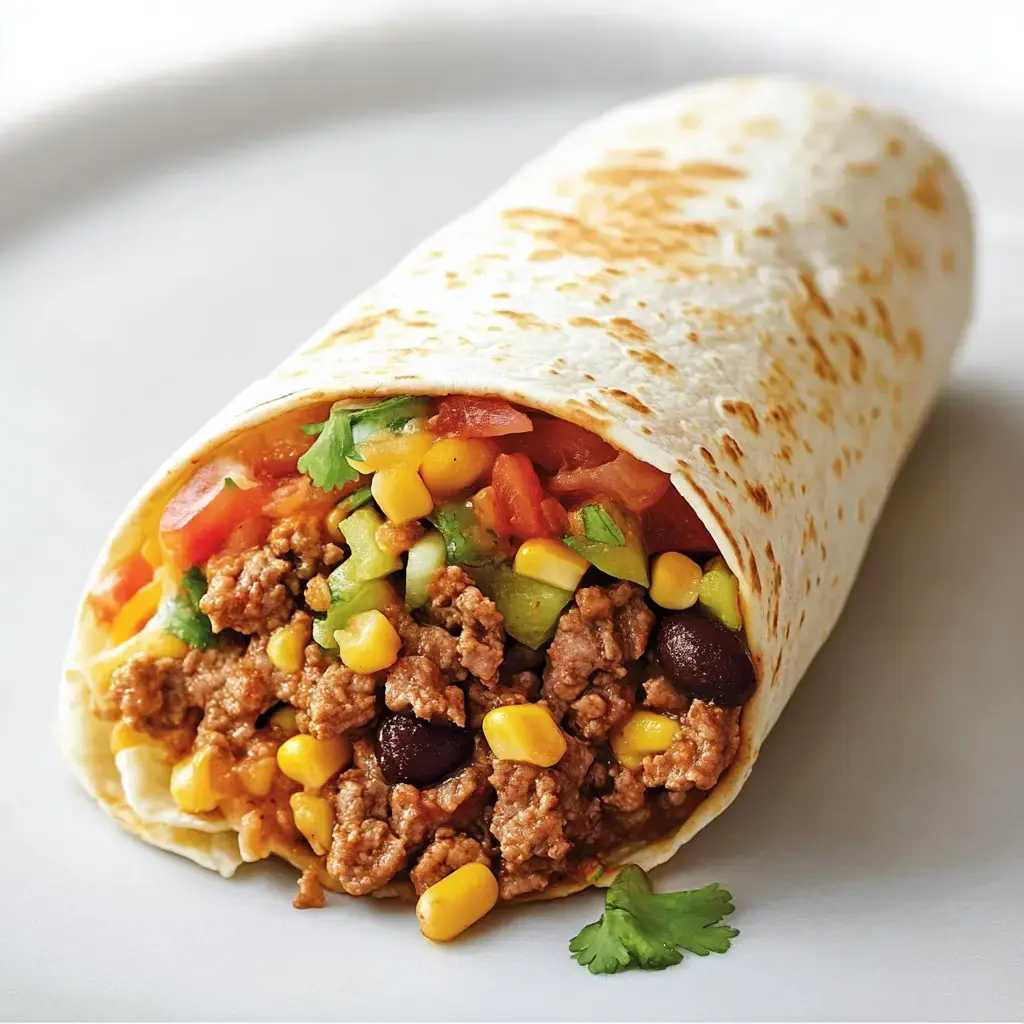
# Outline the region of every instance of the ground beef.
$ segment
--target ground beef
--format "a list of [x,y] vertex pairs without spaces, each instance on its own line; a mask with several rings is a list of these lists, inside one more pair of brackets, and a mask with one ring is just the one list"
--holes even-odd
[[368,819],[354,825],[343,821],[336,825],[327,861],[327,870],[350,895],[365,895],[384,885],[406,864],[405,843],[391,832],[386,822],[374,819]]
[[390,799],[392,827],[406,842],[410,848],[420,845],[427,836],[439,828],[468,820],[478,814],[487,788],[492,764],[482,756],[482,746],[478,745],[476,757],[474,761],[437,786],[421,790],[407,783],[400,783],[391,788]]
[[397,556],[409,550],[425,533],[425,529],[419,521],[414,520],[409,522],[396,524],[389,521],[382,523],[375,531],[375,540],[378,546],[388,555]]
[[427,846],[410,872],[410,878],[418,895],[457,869],[471,863],[480,863],[490,867],[490,858],[477,840],[449,829],[439,829],[431,843]]
[[498,876],[500,898],[506,900],[546,889],[551,881],[551,863],[544,858],[532,858],[513,870],[503,864]]
[[474,728],[479,728],[487,712],[497,707],[526,703],[536,700],[540,689],[540,678],[531,671],[523,671],[510,678],[506,683],[500,683],[491,690],[475,680],[470,683],[468,689],[469,715],[469,725]]
[[209,560],[206,570],[208,589],[200,601],[200,609],[209,616],[213,630],[218,633],[229,629],[245,634],[267,633],[287,623],[295,606],[294,592],[285,583],[293,571],[289,562],[272,554],[268,547],[252,549],[244,554],[214,557]]
[[440,626],[421,624],[411,617],[399,603],[385,609],[385,614],[398,633],[403,643],[402,653],[408,655],[416,655],[428,658],[454,680],[465,680],[466,672],[460,663],[457,638]]
[[634,694],[632,685],[606,672],[597,672],[593,678],[592,683],[582,695],[571,704],[568,714],[569,724],[577,736],[589,740],[605,739],[628,718],[633,709]]
[[643,684],[645,695],[644,703],[647,707],[662,711],[680,712],[686,710],[689,704],[688,699],[679,693],[666,677],[657,674],[645,680]]
[[297,909],[311,909],[322,908],[325,903],[324,892],[315,868],[309,867],[303,871],[298,883],[298,893],[293,902],[293,906]]
[[171,658],[152,658],[149,654],[140,653],[134,655],[123,665],[114,671],[107,697],[107,717],[122,718],[135,730],[151,733],[178,727],[184,722],[190,705],[181,661]]
[[360,737],[353,742],[353,756],[354,766],[341,774],[338,779],[335,803],[337,821],[356,824],[367,818],[385,819],[387,814],[389,787],[380,770],[371,740],[367,737]]
[[266,550],[279,559],[289,555],[294,565],[292,571],[299,580],[309,580],[317,573],[322,554],[324,526],[322,516],[308,513],[285,518],[275,523],[271,530],[266,543]]
[[497,685],[499,671],[504,655],[505,635],[502,616],[492,600],[484,596],[462,567],[450,566],[438,571],[428,587],[430,613],[448,630],[459,629],[457,646],[460,662],[466,670],[488,687]]
[[324,567],[329,568],[338,564],[344,560],[345,556],[345,550],[340,546],[334,543],[328,543],[323,546],[321,554],[321,562]]
[[322,740],[332,739],[348,731],[370,723],[377,714],[377,681],[375,677],[356,673],[339,662],[332,662],[326,668],[310,692],[307,711],[306,727],[313,736]]
[[739,741],[739,709],[725,709],[695,699],[681,723],[681,730],[666,753],[648,756],[644,759],[643,782],[648,787],[664,786],[667,790],[683,792],[694,787],[703,790],[711,789],[736,755]]
[[[277,701],[283,676],[271,663],[266,654],[266,643],[263,637],[253,637],[243,657],[231,656],[231,648],[207,652],[210,657],[203,670],[220,680],[222,684],[205,699],[204,714],[199,729],[201,736],[214,734],[223,736],[231,748],[243,753],[256,733],[256,719]],[[195,680],[198,686],[202,685],[201,675]],[[217,654],[223,655],[218,666]]]
[[412,711],[418,717],[430,720],[446,719],[461,727],[465,725],[465,698],[462,689],[447,682],[438,665],[427,657],[415,655],[399,658],[389,672],[385,685],[385,702],[388,708],[397,712]]
[[605,672],[618,679],[627,674],[623,664],[638,658],[644,653],[654,621],[654,614],[645,603],[643,590],[634,584],[621,582],[608,588],[590,587],[581,589],[576,595],[575,606],[562,615],[548,651],[548,662],[544,678],[544,695],[557,706],[570,704],[581,696],[595,672]]
[[620,765],[615,765],[608,771],[615,787],[610,793],[601,798],[604,804],[619,811],[628,812],[633,812],[645,807],[646,789],[642,772],[630,770]]

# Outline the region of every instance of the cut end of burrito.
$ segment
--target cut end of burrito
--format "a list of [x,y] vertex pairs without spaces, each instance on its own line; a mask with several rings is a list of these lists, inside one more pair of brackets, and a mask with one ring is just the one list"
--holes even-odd
[[85,756],[114,764],[119,820],[126,809],[146,826],[143,836],[236,833],[241,861],[280,855],[304,871],[302,903],[313,885],[357,895],[426,890],[468,863],[488,866],[503,900],[565,893],[589,884],[622,863],[624,852],[674,836],[737,757],[742,707],[756,688],[756,672],[745,641],[740,586],[714,539],[665,474],[574,423],[490,396],[396,396],[357,410],[348,402],[299,410],[235,438],[196,465],[89,593],[85,609],[101,648],[87,660],[81,696],[109,748]]

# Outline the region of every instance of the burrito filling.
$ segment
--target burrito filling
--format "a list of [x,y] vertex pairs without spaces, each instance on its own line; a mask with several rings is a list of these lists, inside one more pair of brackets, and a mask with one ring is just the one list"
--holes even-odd
[[343,404],[300,410],[235,440],[204,463],[169,501],[136,552],[114,565],[88,602],[110,643],[93,662],[93,682],[102,715],[114,721],[112,751],[148,745],[170,768],[170,794],[181,813],[231,823],[246,861],[279,853],[304,869],[296,906],[320,906],[324,887],[356,895],[428,888],[469,863],[489,867],[505,900],[591,881],[625,849],[673,834],[729,766],[738,751],[740,710],[755,688],[755,672],[744,643],[737,582],[702,523],[664,475],[577,425],[493,397],[398,398],[358,410]]

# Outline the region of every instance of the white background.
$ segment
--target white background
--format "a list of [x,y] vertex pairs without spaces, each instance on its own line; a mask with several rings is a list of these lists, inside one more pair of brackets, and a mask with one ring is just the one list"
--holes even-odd
[[[483,1019],[1015,1019],[1024,1007],[1023,743],[1024,487],[1024,200],[1021,36],[996,4],[691,3],[83,3],[0,4],[0,534],[5,540],[0,598],[5,704],[0,720],[0,1017]],[[495,914],[464,941],[442,949],[419,939],[410,909],[337,898],[317,914],[291,910],[292,872],[260,864],[230,883],[125,837],[79,792],[47,741],[59,663],[80,585],[109,525],[155,464],[255,375],[263,372],[425,234],[460,212],[575,123],[620,99],[710,74],[756,66],[784,67],[858,83],[875,97],[907,106],[952,149],[976,192],[981,273],[975,321],[948,388],[897,484],[841,623],[789,705],[737,804],[655,876],[664,889],[721,881],[735,892],[740,937],[731,953],[655,974],[593,979],[567,958],[567,938],[600,912],[600,894]]]

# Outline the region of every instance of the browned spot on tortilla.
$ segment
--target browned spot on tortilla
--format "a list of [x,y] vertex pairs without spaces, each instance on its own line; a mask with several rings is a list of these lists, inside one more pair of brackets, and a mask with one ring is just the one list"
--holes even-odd
[[611,304],[612,300],[610,296],[606,293],[602,293],[598,295],[597,300],[600,304],[606,305]]
[[920,331],[913,327],[907,330],[906,343],[912,355],[916,360],[920,361],[923,356],[923,338]]
[[596,382],[596,377],[589,373],[582,374],[583,378],[589,382]]
[[[831,403],[826,397],[822,397],[819,401],[818,407],[815,411],[815,416],[820,422],[829,427],[834,425],[835,412]],[[808,443],[805,439],[804,446],[810,451]]]
[[[778,681],[783,655],[783,648],[780,646],[772,671],[770,686],[774,686]],[[777,632],[778,611],[776,610],[773,620],[773,632]]]
[[877,331],[892,351],[898,355],[902,354],[900,345],[893,326],[889,311],[883,299],[877,296],[870,299],[876,312],[879,321]]
[[886,150],[887,154],[893,157],[898,157],[902,155],[904,151],[904,143],[899,139],[894,137],[889,139],[886,144]]
[[865,357],[861,347],[854,337],[846,332],[842,332],[840,336],[846,344],[850,355],[850,375],[852,380],[856,383],[860,383],[862,379],[866,363]]
[[778,404],[769,409],[766,420],[773,425],[782,434],[796,440],[798,436],[793,423],[795,412],[794,408],[788,404]]
[[793,450],[791,446],[787,444],[782,444],[777,451],[777,457],[788,464],[792,464],[792,460]]
[[817,283],[813,274],[805,271],[799,274],[799,279],[807,294],[808,301],[810,305],[828,319],[832,319],[834,315],[832,308],[818,288]]
[[837,384],[841,382],[841,378],[826,353],[824,348],[813,334],[807,332],[805,340],[814,353],[813,369],[815,374],[824,381],[831,384]]
[[857,327],[863,328],[867,326],[868,322],[867,313],[863,307],[858,306],[850,316],[851,323]]
[[773,117],[764,116],[745,120],[741,125],[741,133],[757,138],[770,139],[777,138],[781,133],[781,127],[779,121]]
[[776,233],[774,228],[766,225],[761,225],[756,227],[752,230],[752,234],[756,237],[763,238],[774,238]]
[[749,562],[748,571],[752,588],[756,594],[761,594],[761,582],[755,554],[748,540],[744,541],[749,557]]
[[747,177],[747,172],[743,170],[729,165],[707,161],[696,161],[683,164],[678,167],[678,172],[688,177],[716,180],[731,179],[741,179]]
[[818,540],[814,515],[809,512],[802,532],[800,554],[804,556],[808,547],[812,541]]
[[738,417],[745,425],[749,429],[756,434],[760,434],[760,424],[757,416],[752,406],[748,402],[727,400],[722,403],[722,409],[726,414]]
[[725,199],[725,204],[727,208],[737,210],[742,209],[742,205],[736,197],[732,196],[727,196]]
[[694,343],[699,343],[699,337],[697,332],[691,331],[686,334],[686,338],[690,341]]
[[446,287],[450,289],[458,289],[467,287],[467,281],[456,278],[448,280]]
[[669,374],[673,374],[677,372],[677,368],[671,363],[667,361],[657,354],[649,349],[639,349],[631,348],[626,350],[628,355],[645,365],[654,372],[659,372]]
[[[798,620],[798,629],[802,628],[806,618],[806,609],[802,610]],[[808,577],[806,591],[809,595],[810,591],[810,581]]]
[[624,338],[641,343],[648,342],[650,339],[648,333],[641,327],[631,320],[625,317],[612,317],[610,322]]
[[602,389],[603,393],[608,394],[615,398],[624,405],[640,414],[647,415],[651,414],[651,409],[636,397],[618,388]]
[[653,436],[653,430],[645,424],[641,424],[641,432],[647,436]]
[[875,163],[868,161],[852,161],[845,164],[847,172],[854,176],[861,177],[870,177],[875,175],[878,169]]
[[841,523],[844,519],[845,514],[844,507],[841,503],[837,509],[837,518]]
[[397,313],[397,309],[391,309],[381,313],[370,315],[353,321],[329,335],[310,349],[310,353],[331,347],[337,343],[359,343],[371,340],[374,336],[377,328],[384,319]]
[[732,461],[738,465],[744,453],[737,441],[729,433],[723,433],[721,440],[721,445],[724,452]]
[[787,621],[783,634],[784,641],[788,642],[790,638],[791,634],[791,629],[792,623]]
[[940,181],[941,175],[946,165],[945,159],[940,156],[929,161],[919,169],[916,181],[909,193],[910,200],[928,212],[937,215],[942,213],[946,207],[946,200],[941,188]]
[[848,226],[848,220],[846,216],[842,211],[835,207],[825,205],[824,210],[827,217],[836,225],[844,228]]
[[568,281],[556,286],[556,291],[563,292],[575,291],[581,289],[582,285],[574,281]]
[[952,273],[955,268],[955,257],[953,249],[944,249],[941,255],[941,266],[943,271],[947,273]]
[[511,297],[509,292],[497,292],[492,294],[492,298],[498,299],[502,299]]
[[717,498],[719,499],[720,503],[726,507],[730,514],[733,514],[734,510],[731,502],[727,496],[721,491],[716,491]]
[[924,256],[921,247],[907,239],[900,225],[894,224],[889,227],[893,243],[893,251],[897,265],[913,273],[922,270],[924,266]]
[[537,249],[532,252],[528,258],[532,262],[543,262],[556,260],[562,258],[563,253],[557,249]]
[[513,321],[519,327],[524,330],[537,329],[547,329],[551,326],[533,313],[531,313],[504,309],[494,310],[496,315],[505,317]]
[[701,120],[700,116],[692,112],[688,112],[679,116],[677,122],[680,127],[689,130],[694,130],[699,128],[701,124]]
[[583,316],[575,316],[568,319],[569,326],[584,327],[601,327],[600,322],[592,318]]
[[610,411],[594,398],[588,396],[587,405],[591,408],[606,414]]
[[865,519],[865,508],[863,499],[859,499],[857,506],[857,520],[859,523],[863,523]]
[[764,514],[770,514],[772,510],[772,502],[765,487],[760,483],[752,483],[748,481],[746,484],[746,492]]
[[714,469],[718,469],[713,455],[706,447],[700,446],[699,451],[702,457],[708,465]]

